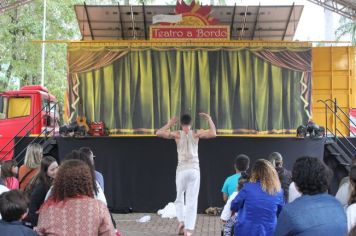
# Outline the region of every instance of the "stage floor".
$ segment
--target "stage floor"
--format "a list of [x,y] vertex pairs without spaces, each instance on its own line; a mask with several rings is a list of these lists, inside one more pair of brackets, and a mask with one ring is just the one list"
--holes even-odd
[[[176,218],[172,219],[163,219],[156,214],[134,213],[130,214],[114,214],[113,216],[116,222],[120,232],[125,236],[173,236],[177,235],[177,230],[178,224]],[[196,226],[196,229],[194,235],[199,236],[220,236],[221,228],[220,221],[219,217],[214,216],[202,215],[198,215]],[[151,221],[146,223],[139,223],[135,221],[146,215],[151,215]]]

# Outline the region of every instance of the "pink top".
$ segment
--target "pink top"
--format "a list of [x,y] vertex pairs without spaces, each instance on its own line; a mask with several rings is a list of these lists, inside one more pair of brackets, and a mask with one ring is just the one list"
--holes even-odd
[[70,198],[64,201],[59,202],[55,202],[51,199],[43,204],[39,212],[38,226],[34,230],[40,235],[65,236],[75,235],[80,236],[95,236],[99,235],[108,236],[115,236],[115,230],[110,217],[108,209],[101,201],[88,197],[79,197],[77,198]]
[[12,190],[17,189],[19,189],[19,180],[18,182],[17,178],[13,177],[8,177],[6,178],[5,179],[5,185],[8,189]]

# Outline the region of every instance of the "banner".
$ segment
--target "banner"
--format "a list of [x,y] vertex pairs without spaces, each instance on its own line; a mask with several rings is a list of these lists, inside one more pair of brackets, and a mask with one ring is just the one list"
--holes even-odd
[[201,26],[203,27],[195,26],[150,26],[150,40],[163,40],[182,39],[186,40],[188,39],[192,40],[203,39],[207,39],[230,40],[230,26],[219,25],[221,26]]
[[160,14],[158,15],[154,15],[152,18],[152,22],[153,24],[160,23],[177,23],[182,21],[182,14],[174,15],[166,15]]

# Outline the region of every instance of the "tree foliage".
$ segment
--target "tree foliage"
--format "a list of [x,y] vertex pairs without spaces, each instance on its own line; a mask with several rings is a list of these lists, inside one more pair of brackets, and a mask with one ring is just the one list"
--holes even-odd
[[[32,40],[42,40],[43,5],[44,1],[37,0],[0,15],[0,91],[12,89],[17,89],[22,86],[30,84],[40,84],[41,76],[41,44],[32,43]],[[73,5],[82,2],[77,0],[49,1],[47,3],[46,40],[68,40],[79,39],[80,35],[75,16]],[[45,77],[45,86],[62,102],[67,83],[66,78],[66,44],[46,44]]]
[[347,36],[349,36],[351,41],[353,45],[356,45],[356,21],[345,18],[341,18],[340,21],[340,25],[337,29],[335,33],[338,40],[342,37]]

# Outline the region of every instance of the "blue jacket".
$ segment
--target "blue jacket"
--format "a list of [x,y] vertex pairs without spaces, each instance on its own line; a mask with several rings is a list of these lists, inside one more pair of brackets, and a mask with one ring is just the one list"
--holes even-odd
[[269,193],[263,191],[260,182],[255,183],[246,183],[233,201],[232,200],[231,209],[233,211],[238,212],[237,221],[234,228],[235,235],[242,236],[269,236],[273,235],[277,221],[277,217],[283,206],[284,202],[283,190],[273,195],[267,194]]
[[340,203],[331,195],[324,193],[325,194],[307,195],[303,195],[284,207],[279,217],[275,233],[276,236],[292,235],[305,236],[342,236],[347,235],[347,220],[345,212]]
[[37,234],[31,229],[23,225],[22,222],[18,221],[8,222],[1,220],[0,221],[0,235],[3,236],[36,236]]

